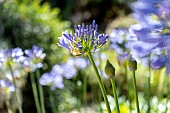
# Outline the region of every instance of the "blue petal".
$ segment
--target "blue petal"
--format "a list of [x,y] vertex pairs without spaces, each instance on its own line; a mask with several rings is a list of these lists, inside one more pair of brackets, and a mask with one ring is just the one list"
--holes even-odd
[[166,66],[166,70],[165,74],[168,75],[170,74],[170,54],[167,55]]
[[155,58],[151,61],[151,67],[154,69],[159,69],[165,66],[167,58],[167,56],[163,55],[160,56]]
[[69,48],[63,38],[58,45],[58,46],[63,47],[69,50],[71,49]]

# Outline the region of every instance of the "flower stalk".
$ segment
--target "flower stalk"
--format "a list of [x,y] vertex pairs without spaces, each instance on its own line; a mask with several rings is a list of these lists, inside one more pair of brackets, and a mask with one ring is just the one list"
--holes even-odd
[[135,70],[131,72],[133,72],[133,85],[135,94],[135,98],[137,110],[137,113],[140,113],[139,104],[138,98],[137,87],[136,83]]
[[94,61],[92,57],[91,52],[87,52],[88,57],[93,67],[97,77],[100,88],[105,102],[107,109],[108,113],[111,113],[110,105],[109,104],[106,92],[104,85],[99,74],[98,70]]
[[49,96],[50,102],[52,113],[57,113],[57,111],[55,105],[55,100],[54,93],[49,87]]
[[148,101],[147,102],[148,106],[147,113],[150,113],[151,107],[150,108],[150,103],[151,91],[151,87],[150,83],[151,73],[150,67],[149,66],[149,70],[148,83],[148,92],[147,90],[148,94]]
[[8,97],[5,101],[6,101],[6,105],[8,113],[12,113],[12,111],[10,107],[10,102]]
[[136,81],[135,72],[137,69],[137,63],[135,59],[131,56],[128,62],[128,66],[130,71],[132,71],[133,75],[133,84],[135,96],[135,100],[137,109],[137,113],[140,113],[139,104],[138,98],[137,87]]
[[116,106],[117,113],[121,113],[120,112],[118,101],[116,90],[116,87],[115,82],[113,77],[111,77],[110,80],[112,85],[114,97],[115,102]]
[[36,107],[37,111],[37,113],[41,113],[41,109],[38,96],[38,93],[37,90],[38,92],[35,80],[35,79],[34,75],[35,76],[32,71],[30,74],[31,83],[34,97]]
[[85,112],[87,112],[87,79],[85,75],[83,77],[83,98],[84,102]]
[[18,105],[19,113],[23,113],[23,112],[22,108],[21,103],[18,96],[19,96],[19,94],[16,82],[16,78],[14,76],[12,67],[10,63],[8,63],[8,66],[10,70],[13,82],[15,89],[14,93],[15,93],[16,100]]
[[114,79],[115,73],[115,69],[112,64],[111,64],[109,60],[107,60],[105,67],[105,72],[106,74],[110,79],[113,91],[114,97],[115,102],[116,106],[117,113],[120,113],[118,101],[116,90],[116,87]]
[[[45,108],[44,97],[43,88],[40,84],[38,81],[38,83],[38,87],[40,100],[42,113],[46,113]],[[40,77],[40,73],[38,69],[36,71],[36,75],[37,79],[39,82]]]

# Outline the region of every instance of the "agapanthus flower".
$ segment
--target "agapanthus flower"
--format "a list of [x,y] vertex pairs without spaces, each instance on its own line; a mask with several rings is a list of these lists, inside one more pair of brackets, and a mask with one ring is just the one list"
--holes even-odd
[[10,65],[14,63],[14,62],[18,63],[21,62],[22,58],[23,58],[23,54],[24,54],[21,48],[12,48],[14,49],[9,49],[1,50],[0,53],[0,63],[2,66],[6,66],[10,64]]
[[56,88],[63,89],[64,88],[63,77],[60,75],[56,73],[50,72],[49,73],[45,73],[41,76],[40,81],[39,81],[41,85],[45,85],[50,86],[51,90],[55,90]]
[[162,1],[163,0],[148,0],[150,1],[146,0],[139,0],[137,1],[131,4],[133,5],[131,5],[133,12],[134,10],[133,16],[134,14],[135,18],[141,22],[143,23],[141,24],[146,24],[144,23],[152,25],[153,24],[159,24],[157,25],[161,24],[154,18],[153,18],[155,14],[158,15],[158,8],[160,5]]
[[0,92],[5,95],[6,95],[6,96],[15,91],[15,89],[13,83],[9,81],[5,80],[0,80]]
[[77,71],[74,64],[74,60],[70,59],[65,63],[60,64],[62,69],[63,69],[63,75],[66,79],[70,79],[76,75]]
[[[138,54],[144,54],[144,56],[148,56],[151,61],[150,64],[152,68],[157,69],[161,68],[165,66],[166,68],[166,74],[169,74],[170,72],[170,65],[169,61],[170,51],[170,23],[170,10],[169,12],[170,4],[170,0],[161,0],[156,1],[152,1],[151,3],[153,7],[151,7],[155,10],[150,10],[150,8],[148,8],[146,9],[147,13],[144,13],[143,10],[137,11],[135,11],[139,9],[140,8],[134,7],[135,14],[138,15],[140,15],[143,11],[141,20],[140,18],[139,21],[141,23],[137,24],[139,25],[133,26],[131,28],[134,33],[138,38],[139,43],[134,44],[132,47],[136,52]],[[142,1],[145,4],[149,3],[148,2],[148,1],[143,0],[135,2],[137,3]],[[149,19],[153,20],[153,22],[149,21]]]
[[54,65],[52,69],[49,73],[46,73],[41,76],[40,81],[39,81],[41,85],[45,85],[50,86],[51,90],[55,90],[56,88],[63,89],[64,87],[63,79],[65,78],[66,79],[70,79],[75,76],[76,76],[77,71],[74,64],[74,60],[70,59],[67,62],[59,64]]
[[44,49],[43,48],[39,48],[39,47],[34,45],[32,48],[33,49],[29,49],[24,51],[27,56],[28,57],[25,57],[22,61],[24,68],[28,70],[34,71],[38,68],[42,68],[43,67],[43,63],[42,63],[46,55],[47,54],[43,53]]
[[117,58],[120,64],[121,61],[122,63],[128,59],[129,57],[129,51],[130,47],[129,44],[130,46],[132,41],[133,43],[136,39],[136,36],[135,36],[130,33],[128,28],[118,28],[120,29],[116,29],[112,30],[112,31],[110,35],[110,43],[111,41],[110,47],[116,51],[118,55]]
[[82,25],[74,26],[74,34],[71,33],[73,32],[68,33],[68,31],[63,32],[61,37],[59,37],[59,43],[58,45],[67,49],[71,51],[71,52],[74,56],[78,56],[87,52],[95,52],[95,51],[106,43],[108,36],[108,35],[103,34],[99,34],[98,31],[98,25],[97,25],[94,20],[91,25],[88,26],[87,24],[85,27],[84,22]]

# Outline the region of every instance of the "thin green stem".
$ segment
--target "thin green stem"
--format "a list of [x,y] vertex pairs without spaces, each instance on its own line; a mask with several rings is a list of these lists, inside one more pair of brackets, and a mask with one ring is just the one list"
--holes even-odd
[[12,67],[9,63],[8,65],[12,76],[13,82],[15,89],[14,93],[16,98],[17,104],[18,105],[19,113],[23,113],[21,103],[19,99],[19,94],[16,82],[16,78],[14,76]]
[[170,76],[169,78],[170,75],[165,76],[167,77],[167,81],[166,79],[167,83],[167,89],[168,87],[167,91],[168,90],[167,92],[166,105],[165,113],[167,113],[168,109],[169,96],[170,90],[169,86],[170,84],[169,83],[170,79],[169,81]]
[[[150,107],[150,97],[151,97],[151,85],[150,84],[151,73],[149,68],[149,77],[148,77],[148,90],[147,90],[147,93],[148,93],[148,101],[147,101],[147,104],[148,104],[148,109],[147,109],[147,113],[150,113],[150,109],[152,108]],[[150,68],[150,67],[149,67]]]
[[49,87],[49,96],[50,102],[52,113],[57,113],[56,107],[55,104],[55,100],[54,93]]
[[30,75],[31,82],[33,93],[34,98],[36,107],[38,113],[41,113],[41,110],[38,96],[37,88],[35,80],[35,74],[34,76],[33,72],[31,72]]
[[10,102],[8,97],[5,101],[6,101],[6,105],[8,113],[12,113],[12,111],[10,107]]
[[110,79],[112,85],[114,97],[115,102],[116,106],[117,113],[120,113],[118,101],[116,90],[116,87],[115,82],[113,77],[111,78]]
[[[98,89],[97,91],[99,95],[98,102],[101,103],[102,99],[102,96],[100,92],[101,92],[99,88]],[[101,54],[103,50],[102,48],[101,48],[98,55],[99,59],[99,62],[103,62],[102,61]],[[101,104],[99,104],[99,112],[102,113],[103,113],[102,107]],[[101,73],[102,68],[102,64],[100,63],[99,68],[99,72]]]
[[148,82],[148,87],[147,91],[148,95],[148,99],[147,103],[148,105],[147,113],[150,113],[151,108],[150,105],[151,91],[151,86],[150,81],[151,77],[151,73],[150,60],[150,54],[149,56],[149,60],[148,58],[149,64],[149,74],[147,82]]
[[97,77],[100,88],[105,102],[108,112],[109,113],[111,113],[110,105],[109,104],[106,92],[104,85],[99,74],[98,70],[94,61],[90,52],[87,52],[88,57],[93,67]]
[[[99,87],[97,91],[99,95],[98,102],[101,103],[102,99],[102,95],[100,90]],[[101,104],[99,104],[99,112],[102,113],[103,113],[103,110]]]
[[126,63],[124,66],[126,79],[127,91],[127,97],[129,100],[130,113],[131,113],[132,109],[131,99],[130,92],[130,88],[128,80],[128,77],[127,68]]
[[87,79],[85,75],[83,75],[83,99],[84,101],[83,104],[84,102],[85,112],[87,112]]
[[40,84],[39,81],[40,77],[40,73],[38,68],[36,71],[36,75],[38,83],[38,88],[39,92],[40,100],[41,105],[42,113],[46,113],[45,108],[44,97],[43,88]]
[[137,108],[137,113],[140,113],[139,104],[138,100],[137,87],[136,82],[135,71],[133,71],[133,83],[135,95],[136,106]]

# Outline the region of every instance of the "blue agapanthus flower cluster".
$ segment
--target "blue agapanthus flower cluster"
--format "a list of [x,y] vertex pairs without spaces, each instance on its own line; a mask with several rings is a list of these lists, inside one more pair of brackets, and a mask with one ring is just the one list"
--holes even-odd
[[21,48],[12,48],[14,49],[10,49],[0,50],[0,66],[4,66],[13,65],[11,64],[16,63],[21,62],[21,61],[23,58],[23,54],[24,54]]
[[[18,77],[20,77],[23,73],[24,75],[24,72],[22,68],[22,64],[21,63],[24,58],[24,53],[21,48],[11,48],[13,49],[8,49],[0,50],[0,70],[2,70],[1,74],[2,76],[0,77],[5,78],[6,78],[10,80],[12,80],[12,73],[13,75],[13,76]],[[11,74],[10,67],[14,70],[13,71]]]
[[23,52],[27,55],[26,56],[22,61],[23,67],[28,71],[32,71],[33,72],[38,68],[42,68],[43,67],[43,63],[42,63],[46,55],[44,52],[44,49],[34,45],[32,48],[33,49],[28,49]]
[[99,34],[98,31],[98,25],[97,25],[94,20],[91,25],[88,26],[87,24],[85,27],[84,22],[82,25],[74,26],[74,34],[71,33],[73,32],[68,33],[68,31],[63,32],[62,35],[59,40],[59,44],[58,45],[67,49],[71,51],[71,52],[74,56],[78,56],[87,52],[95,52],[95,51],[106,43],[108,36],[108,35],[103,34]]
[[152,68],[157,69],[161,68],[165,66],[166,68],[166,74],[169,74],[170,72],[170,9],[170,0],[148,0],[150,1],[144,0],[137,0],[139,1],[133,3],[132,6],[133,12],[134,10],[134,15],[137,19],[140,22],[138,23],[140,24],[131,26],[130,30],[137,36],[138,40],[137,44],[136,42],[132,44],[132,51],[139,57],[149,57],[151,61],[150,60],[151,63],[150,64]]
[[0,93],[3,93],[1,94],[8,96],[6,95],[10,96],[11,93],[15,91],[15,89],[13,83],[9,81],[5,80],[2,80],[1,78],[0,83]]
[[[3,73],[1,73],[4,77],[2,78],[7,78],[7,79],[12,81],[12,74],[15,77],[21,77],[21,76],[26,74],[27,72],[34,71],[38,68],[40,68],[44,65],[42,63],[44,58],[46,55],[47,54],[43,53],[43,49],[36,46],[33,46],[33,48],[28,50],[23,51],[22,49],[18,47],[16,48],[0,50],[0,69],[1,69]],[[10,68],[12,68],[12,73],[10,69]]]
[[132,39],[134,40],[136,37],[134,38],[132,38],[132,37],[129,32],[129,29],[127,28],[118,28],[120,29],[116,29],[112,30],[111,34],[110,35],[110,43],[111,41],[110,47],[116,51],[118,55],[117,59],[120,61],[124,61],[128,59],[129,57],[129,52],[130,46],[129,44],[131,40],[132,42]]
[[70,79],[77,75],[77,72],[80,68],[81,70],[85,69],[87,64],[85,59],[81,58],[77,58],[73,59],[69,58],[67,62],[59,64],[54,65],[52,69],[49,73],[45,73],[41,76],[40,81],[39,81],[41,85],[45,85],[50,86],[51,90],[55,90],[57,88],[62,89],[64,88],[64,84],[63,80],[66,79]]

